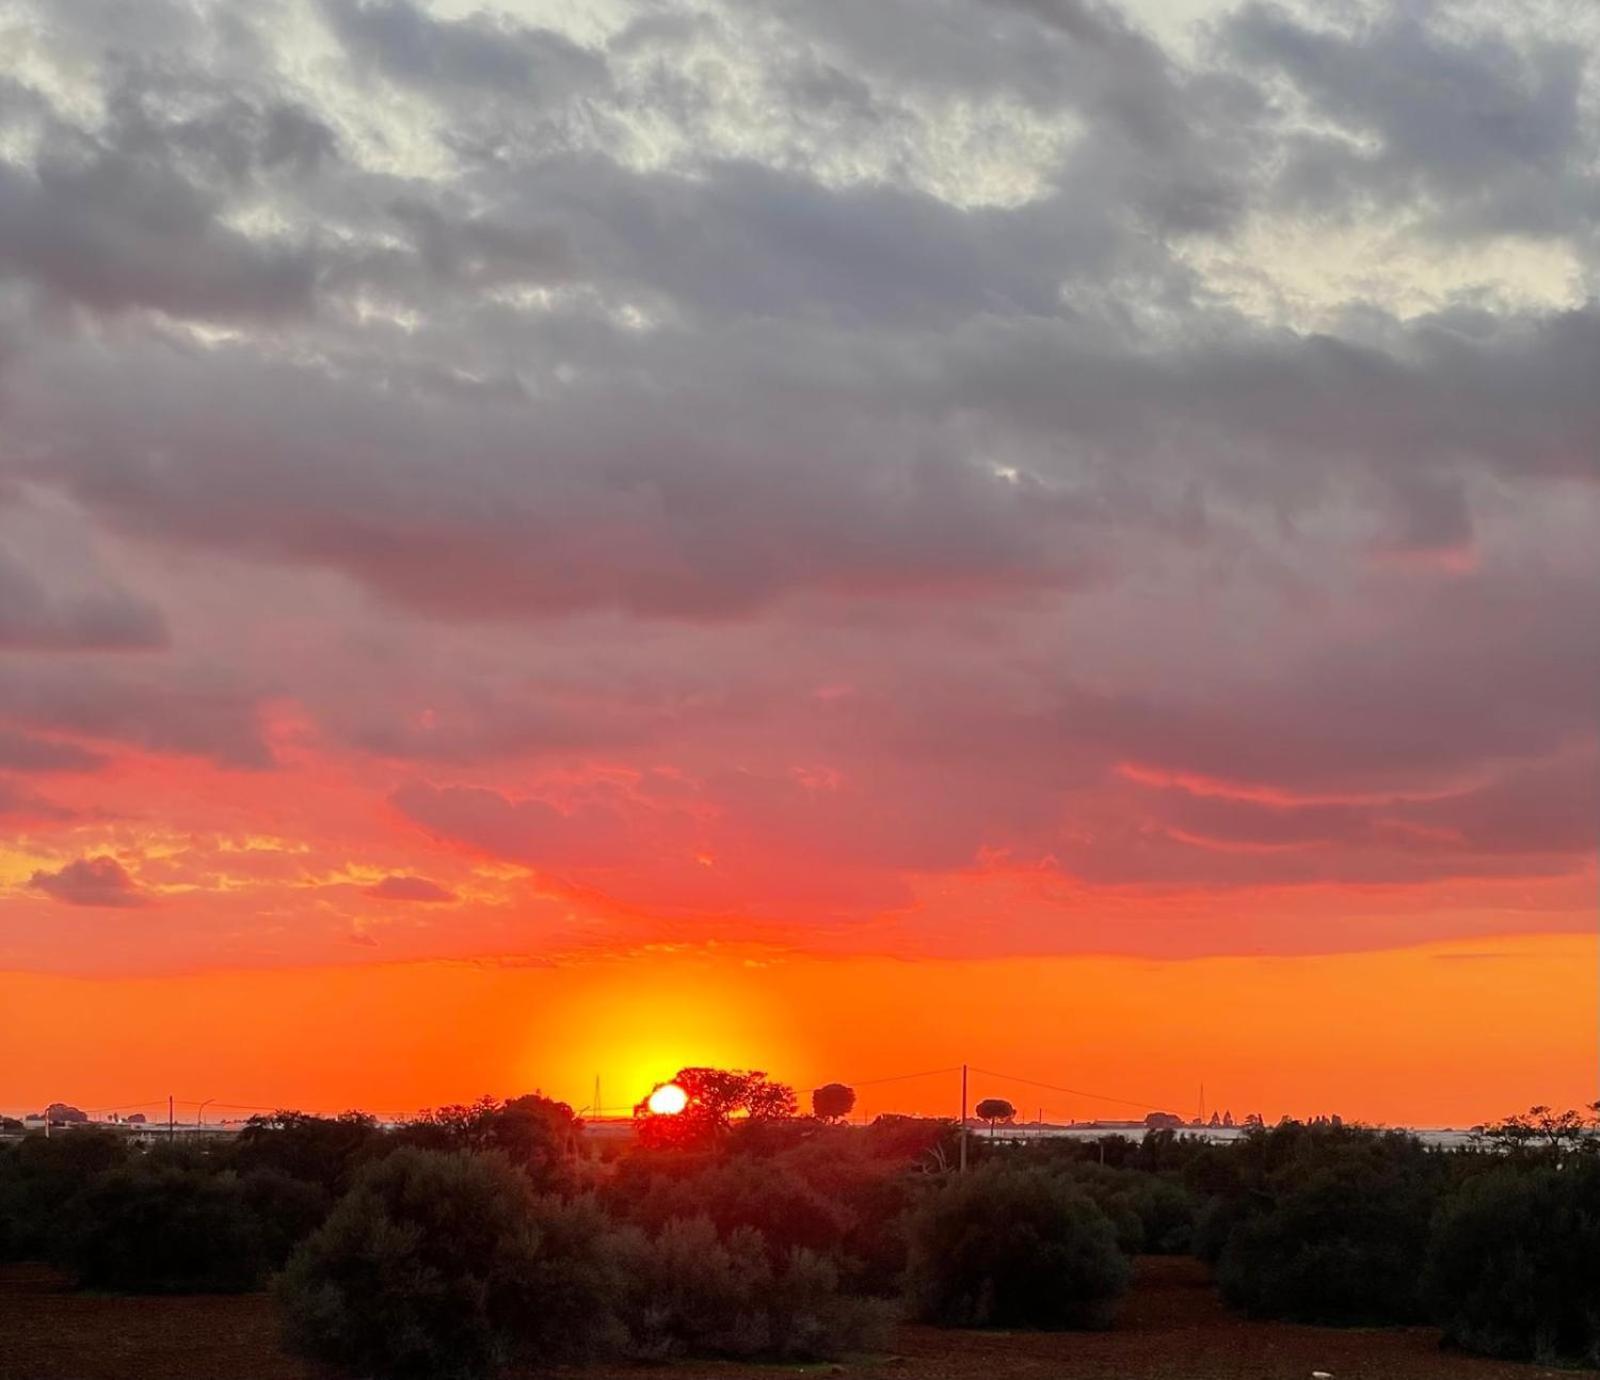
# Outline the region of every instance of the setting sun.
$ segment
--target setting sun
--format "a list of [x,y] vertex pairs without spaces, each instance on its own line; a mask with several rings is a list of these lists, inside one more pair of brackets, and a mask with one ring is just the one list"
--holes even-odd
[[677,1115],[685,1109],[688,1099],[686,1091],[675,1083],[667,1083],[657,1087],[648,1098],[647,1105],[650,1112],[657,1115]]

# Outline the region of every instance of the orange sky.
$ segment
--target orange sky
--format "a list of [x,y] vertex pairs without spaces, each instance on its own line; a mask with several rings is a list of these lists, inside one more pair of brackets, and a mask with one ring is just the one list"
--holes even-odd
[[459,962],[109,980],[0,975],[0,1067],[7,1071],[6,1102],[19,1109],[68,1092],[86,1108],[174,1095],[186,1101],[401,1111],[489,1092],[504,1096],[535,1086],[584,1107],[598,1072],[607,1104],[630,1104],[683,1063],[760,1066],[802,1088],[837,1078],[861,1080],[859,1109],[953,1112],[959,1087],[953,1074],[870,1087],[864,1081],[966,1063],[1025,1078],[1133,1100],[1131,1108],[972,1074],[973,1096],[1005,1095],[1031,1116],[1042,1105],[1048,1119],[1142,1114],[1147,1105],[1191,1114],[1203,1079],[1208,1107],[1306,1116],[1327,1110],[1378,1122],[1462,1126],[1540,1102],[1568,1105],[1594,1097],[1597,941],[1580,936],[1528,937],[1319,958],[962,960],[810,959],[749,952],[660,952],[549,967]]

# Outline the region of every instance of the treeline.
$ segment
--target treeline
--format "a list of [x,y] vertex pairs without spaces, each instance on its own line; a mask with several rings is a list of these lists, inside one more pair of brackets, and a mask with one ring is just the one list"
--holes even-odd
[[140,1149],[94,1129],[25,1138],[0,1152],[0,1259],[50,1259],[87,1287],[134,1292],[272,1289],[294,1350],[355,1375],[481,1377],[503,1366],[688,1356],[811,1359],[881,1348],[896,1316],[944,1325],[1058,1328],[1111,1326],[1137,1254],[1191,1252],[1212,1263],[1225,1298],[1250,1314],[1330,1324],[1439,1323],[1454,1346],[1549,1363],[1600,1364],[1600,1156],[1592,1118],[1537,1113],[1507,1122],[1478,1150],[1439,1152],[1402,1133],[1288,1123],[1220,1146],[1164,1130],[1133,1140],[970,1143],[971,1173],[956,1174],[958,1129],[950,1122],[889,1116],[861,1128],[794,1114],[793,1096],[757,1076],[686,1069],[690,1115],[642,1119],[638,1144],[595,1154],[566,1105],[536,1096],[438,1109],[394,1130],[355,1114],[330,1119],[287,1112],[255,1119],[234,1138]]

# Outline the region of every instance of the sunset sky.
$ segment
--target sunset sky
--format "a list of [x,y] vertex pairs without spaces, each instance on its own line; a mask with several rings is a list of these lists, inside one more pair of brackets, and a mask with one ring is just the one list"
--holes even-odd
[[183,1100],[390,1110],[530,1089],[625,1107],[683,1063],[757,1066],[798,1085],[856,1080],[865,1110],[957,1111],[956,1064],[995,1069],[972,1089],[1065,1119],[1216,1108],[1446,1125],[1599,1096],[1600,323],[1600,10],[1591,2],[1095,3],[1073,0],[383,0],[0,0],[0,1109]]

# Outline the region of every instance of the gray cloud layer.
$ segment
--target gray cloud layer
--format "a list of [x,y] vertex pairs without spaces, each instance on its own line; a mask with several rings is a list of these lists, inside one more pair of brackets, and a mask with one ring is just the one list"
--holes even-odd
[[[761,912],[763,864],[799,847],[816,862],[807,904],[853,912],[909,904],[911,874],[954,874],[995,853],[1114,887],[1573,875],[1592,852],[1600,459],[1596,40],[1486,8],[1394,5],[1223,7],[1180,53],[1113,6],[1058,0],[622,2],[580,30],[534,4],[466,17],[406,0],[280,0],[254,7],[150,1],[137,22],[106,0],[17,0],[5,12],[20,60],[0,89],[0,493],[17,514],[52,504],[148,579],[84,585],[61,550],[0,563],[0,767],[81,770],[117,746],[257,769],[279,764],[262,706],[294,701],[323,749],[399,768],[374,794],[429,832],[641,904]],[[549,778],[596,766],[683,773],[684,800],[608,786],[561,803]],[[211,568],[246,602],[224,611],[204,596]],[[827,812],[812,808],[822,768],[846,783]],[[709,879],[694,857],[708,848],[746,860]],[[341,590],[319,608],[287,606],[288,589]]]

